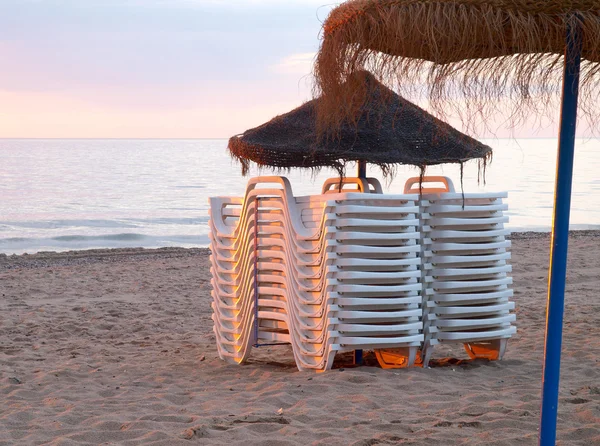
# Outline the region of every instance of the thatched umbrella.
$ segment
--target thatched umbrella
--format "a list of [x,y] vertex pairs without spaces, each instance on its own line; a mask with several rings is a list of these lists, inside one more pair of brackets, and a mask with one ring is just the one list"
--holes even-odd
[[458,163],[462,166],[467,160],[478,159],[480,168],[484,168],[492,153],[492,148],[462,133],[391,91],[379,82],[367,71],[353,73],[351,83],[364,85],[367,100],[362,105],[358,114],[352,121],[343,122],[335,137],[318,138],[316,126],[316,111],[324,99],[315,99],[258,127],[231,138],[228,147],[231,155],[241,163],[243,175],[248,173],[251,162],[276,169],[333,167],[344,177],[346,165],[352,162],[377,164],[385,175],[393,173],[397,163],[418,166],[423,174],[426,166],[444,163]]
[[532,113],[554,113],[553,100],[561,74],[563,78],[563,98],[557,174],[547,319],[540,443],[549,445],[555,442],[567,253],[571,184],[578,96],[582,93],[580,111],[597,124],[597,107],[600,78],[600,1],[593,0],[350,0],[333,10],[324,24],[324,37],[315,68],[317,90],[326,98],[319,110],[318,120],[320,133],[325,134],[356,114],[366,95],[361,84],[343,85],[353,72],[368,67],[380,78],[393,83],[402,91],[414,91],[419,82],[425,82],[432,105],[443,114],[448,103],[457,105],[456,97],[465,102],[463,118],[469,123],[476,117],[486,120],[501,109],[499,102],[512,105],[509,117],[513,122]]

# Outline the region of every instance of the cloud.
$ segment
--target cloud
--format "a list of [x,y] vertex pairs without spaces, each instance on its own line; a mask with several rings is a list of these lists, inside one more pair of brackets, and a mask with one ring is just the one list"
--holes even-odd
[[312,72],[313,63],[316,53],[314,52],[308,52],[306,53],[301,53],[293,54],[284,58],[276,64],[271,67],[274,72],[284,74],[308,75]]
[[101,138],[105,137],[118,138],[175,138],[228,137],[259,125],[277,115],[287,111],[297,105],[295,101],[287,102],[278,99],[270,102],[262,102],[241,99],[236,102],[220,101],[211,101],[182,109],[168,109],[156,107],[148,107],[132,111],[127,109],[101,105],[53,94],[18,94],[0,91],[0,137],[17,138],[21,137],[36,138]]

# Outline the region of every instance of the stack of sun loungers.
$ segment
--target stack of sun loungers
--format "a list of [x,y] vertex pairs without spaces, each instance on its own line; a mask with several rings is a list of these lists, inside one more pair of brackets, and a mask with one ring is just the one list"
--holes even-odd
[[461,195],[445,189],[427,189],[420,198],[418,189],[402,195],[383,194],[377,180],[352,178],[327,180],[320,195],[294,197],[287,179],[280,177],[258,177],[250,181],[244,198],[219,197],[210,199],[211,261],[214,329],[218,351],[222,359],[236,363],[245,362],[253,347],[285,343],[291,345],[298,369],[325,370],[331,368],[336,353],[364,349],[374,350],[382,367],[404,367],[412,365],[421,347],[424,364],[428,363],[434,345],[440,342],[463,342],[471,356],[501,357],[507,339],[513,332],[508,271],[503,209],[500,196],[466,195],[464,210]]
[[361,349],[381,349],[380,357],[396,361],[400,358],[407,365],[411,364],[423,340],[420,301],[419,241],[416,196],[379,195],[380,185],[373,181],[347,180],[343,186],[358,186],[357,192],[338,192],[339,179],[327,182],[321,195],[294,198],[287,179],[280,177],[262,177],[251,180],[244,199],[211,198],[211,249],[214,329],[220,356],[225,360],[240,363],[246,360],[252,347],[268,344],[290,343],[299,369],[329,369],[337,352]]
[[382,365],[412,365],[423,338],[422,331],[421,290],[419,264],[419,244],[417,195],[355,194],[341,196],[333,202],[328,202],[326,218],[327,242],[327,300],[331,306],[330,332],[334,344],[332,352],[360,349],[374,349]]
[[[405,192],[421,190],[421,232],[424,336],[423,363],[427,365],[435,345],[439,343],[462,343],[471,358],[501,359],[505,351],[507,339],[516,333],[514,303],[509,301],[513,294],[511,289],[509,240],[505,239],[509,232],[504,226],[508,219],[503,213],[508,207],[501,200],[506,197],[506,193],[487,193],[465,194],[455,192],[451,181],[445,177],[428,177],[421,186],[415,178],[407,182]],[[443,187],[435,187],[436,183],[441,183]]]

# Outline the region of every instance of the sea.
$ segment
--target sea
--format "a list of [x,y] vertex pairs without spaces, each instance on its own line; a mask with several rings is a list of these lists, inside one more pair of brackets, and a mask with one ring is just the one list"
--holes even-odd
[[[106,248],[205,247],[209,245],[208,198],[212,196],[242,196],[249,178],[241,176],[240,166],[229,158],[226,139],[169,140],[117,139],[0,139],[0,254],[14,254]],[[478,181],[477,163],[465,165],[462,188],[466,192],[507,191],[510,222],[507,226],[513,231],[550,231],[551,226],[557,144],[557,139],[493,139],[482,141],[494,148],[494,159],[487,169],[485,183]],[[571,229],[600,229],[600,139],[577,139],[572,202]],[[307,170],[295,170],[285,175],[290,179],[295,195],[318,194],[325,178],[336,176],[334,171],[324,169],[317,174]],[[382,178],[378,168],[369,167],[368,175],[381,179],[386,193],[402,193],[404,181],[419,174],[415,168],[401,166],[393,180]],[[455,164],[429,168],[428,174],[449,176],[460,190],[460,170]],[[269,171],[253,169],[249,176],[270,175]]]

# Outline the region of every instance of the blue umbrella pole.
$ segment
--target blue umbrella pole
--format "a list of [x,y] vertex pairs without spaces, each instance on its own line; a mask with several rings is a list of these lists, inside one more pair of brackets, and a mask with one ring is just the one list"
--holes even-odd
[[578,24],[572,24],[567,31],[561,117],[555,189],[555,203],[554,208],[548,295],[542,393],[542,406],[540,432],[540,446],[555,446],[561,351],[568,244],[570,210],[574,152],[581,51],[582,43],[581,29]]

